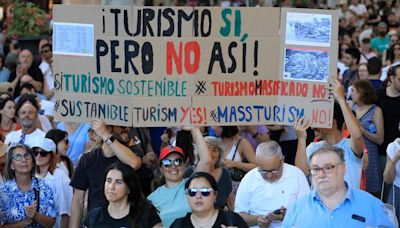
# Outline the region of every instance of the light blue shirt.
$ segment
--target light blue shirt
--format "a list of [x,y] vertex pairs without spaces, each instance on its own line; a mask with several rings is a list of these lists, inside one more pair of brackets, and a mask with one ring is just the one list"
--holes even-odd
[[3,67],[4,68],[0,69],[0,83],[4,82],[8,82],[9,77],[10,73],[10,72],[7,68]]
[[[350,139],[346,138],[344,138],[336,144],[332,145],[333,146],[340,148],[344,151],[344,156],[346,168],[346,174],[345,172],[344,180],[348,183],[349,187],[356,188],[360,188],[361,175],[362,169],[362,159],[357,158],[353,151],[353,150],[350,145]],[[311,155],[321,147],[327,143],[325,141],[321,141],[316,143],[312,143],[308,146],[306,150],[308,163],[310,164],[310,159]]]
[[159,215],[162,221],[163,227],[168,227],[177,219],[186,216],[187,213],[191,211],[187,198],[184,186],[186,182],[186,178],[177,185],[173,187],[167,187],[164,185],[156,189],[153,193],[148,196],[148,200],[156,207],[159,212]]
[[292,227],[301,228],[315,227],[334,228],[338,228],[349,227],[353,228],[378,227],[394,227],[386,213],[383,203],[378,199],[368,193],[358,189],[348,188],[348,189],[345,199],[335,208],[331,211],[326,207],[319,197],[317,192],[314,190],[307,195],[299,199],[293,204],[289,206],[282,225],[283,228],[288,228]]
[[[70,146],[67,151],[67,155],[71,160],[74,165],[76,165],[80,157],[85,151],[85,149],[86,143],[90,141],[88,133],[89,128],[90,130],[90,125],[87,123],[81,123],[79,127],[74,133],[75,134],[68,134],[68,138],[70,145]],[[65,126],[64,122],[60,122],[57,126],[58,129],[65,131]]]

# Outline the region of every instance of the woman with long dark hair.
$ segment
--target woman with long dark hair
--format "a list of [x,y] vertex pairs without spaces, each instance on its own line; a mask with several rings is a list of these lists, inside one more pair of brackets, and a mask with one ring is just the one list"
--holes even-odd
[[10,98],[3,98],[1,99],[0,100],[0,139],[3,143],[4,142],[6,135],[11,131],[18,130],[22,127],[17,123],[16,118],[16,112],[15,105],[14,101]]
[[129,166],[121,162],[116,162],[107,169],[104,184],[104,193],[109,205],[92,209],[83,221],[83,224],[88,227],[132,227],[139,228],[162,227],[161,221],[154,206],[147,200],[142,192],[138,174]]
[[64,131],[57,129],[52,129],[46,133],[45,137],[52,140],[56,145],[56,151],[55,155],[56,157],[57,167],[64,171],[68,176],[70,178],[72,178],[73,172],[73,166],[72,162],[67,155],[67,151],[69,147],[68,133]]

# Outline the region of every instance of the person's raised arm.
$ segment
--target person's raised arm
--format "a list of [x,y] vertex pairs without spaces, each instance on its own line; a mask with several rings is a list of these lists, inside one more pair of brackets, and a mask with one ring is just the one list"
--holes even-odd
[[[142,163],[142,159],[134,153],[131,150],[131,149],[121,143],[117,140],[115,140],[110,144],[103,143],[103,148],[106,149],[102,151],[106,154],[108,150],[107,146],[108,147],[110,148],[112,153],[111,156],[115,154],[121,162],[122,162],[130,166],[134,169],[136,170],[140,168]],[[108,140],[113,135],[107,129],[107,127],[103,121],[99,119],[96,119],[90,122],[93,130],[95,131],[98,136],[102,138],[104,142]]]
[[356,117],[352,112],[346,101],[343,87],[337,79],[336,77],[330,77],[330,82],[332,86],[334,96],[339,105],[342,111],[347,128],[350,134],[350,144],[352,149],[354,153],[357,157],[361,158],[363,154],[364,141],[359,122]]
[[396,164],[400,159],[400,151],[399,149],[396,153],[396,154],[393,159],[393,160],[388,156],[387,155],[387,160],[383,175],[384,181],[389,184],[393,183],[394,180],[396,175]]
[[199,157],[200,159],[196,167],[196,172],[210,172],[211,166],[212,165],[211,156],[210,152],[202,134],[199,127],[193,127],[191,128],[183,128],[186,130],[190,130],[194,141],[196,145],[197,151],[199,153]]
[[297,117],[294,123],[294,129],[298,139],[297,149],[295,159],[295,166],[302,170],[307,177],[309,174],[309,168],[307,160],[306,147],[307,132],[306,132],[309,127],[309,121],[307,121],[302,117]]

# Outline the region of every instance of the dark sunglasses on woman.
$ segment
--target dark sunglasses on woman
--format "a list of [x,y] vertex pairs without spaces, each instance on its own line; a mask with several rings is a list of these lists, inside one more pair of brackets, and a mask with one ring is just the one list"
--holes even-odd
[[214,191],[214,190],[210,188],[206,188],[204,187],[202,188],[191,188],[187,189],[187,194],[191,197],[192,197],[196,196],[197,192],[200,192],[202,196],[206,197],[210,195],[210,193]]

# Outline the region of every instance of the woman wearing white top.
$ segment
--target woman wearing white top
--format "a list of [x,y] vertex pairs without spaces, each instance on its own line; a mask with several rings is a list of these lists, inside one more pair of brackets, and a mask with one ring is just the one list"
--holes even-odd
[[57,129],[53,129],[46,133],[45,138],[51,139],[56,145],[56,154],[55,152],[56,158],[57,168],[59,168],[65,172],[69,178],[72,178],[73,172],[73,166],[72,162],[68,156],[67,157],[67,152],[70,146],[68,138],[68,132]]
[[[387,146],[387,160],[383,176],[384,176],[384,181],[389,184],[393,183],[393,191],[390,191],[389,196],[388,202],[390,203],[394,202],[396,210],[396,214],[397,218],[400,218],[400,161],[399,163],[400,157],[400,138],[398,138]],[[399,132],[400,130],[400,121],[399,123]]]
[[57,162],[55,153],[56,149],[56,145],[52,140],[47,138],[42,139],[37,141],[32,147],[36,158],[37,164],[37,172],[36,177],[44,179],[53,191],[55,202],[59,210],[59,215],[54,226],[56,228],[68,228],[69,224],[69,218],[71,214],[71,205],[73,193],[71,185],[69,186],[70,179],[63,170],[57,167]]

